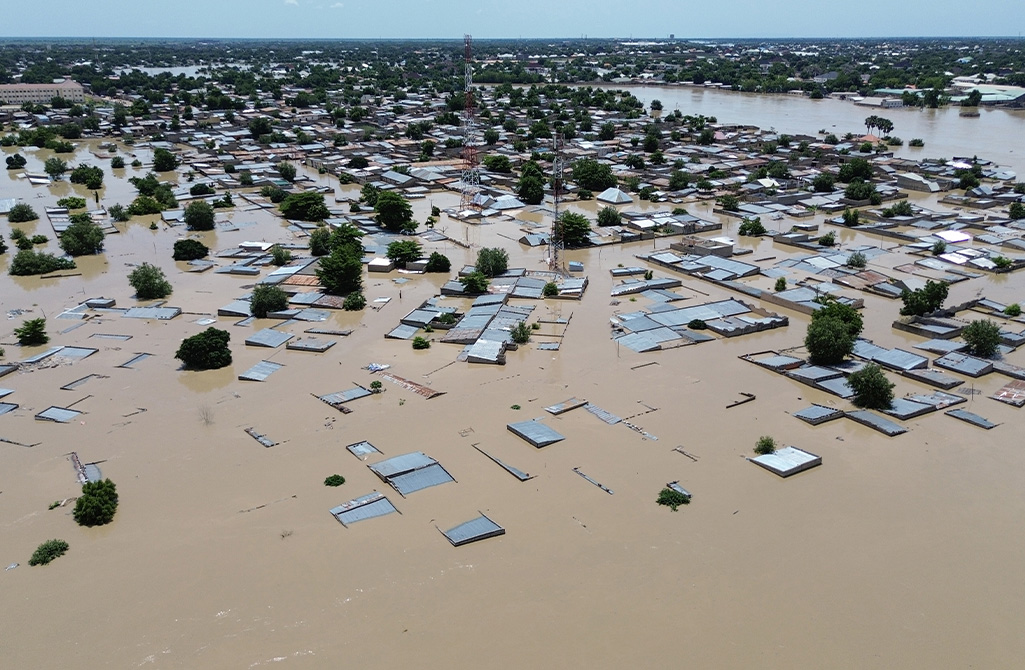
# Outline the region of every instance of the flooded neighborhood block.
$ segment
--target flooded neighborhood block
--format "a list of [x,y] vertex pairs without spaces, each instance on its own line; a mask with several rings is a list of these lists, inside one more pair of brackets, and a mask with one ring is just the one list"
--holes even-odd
[[331,509],[330,513],[344,526],[360,521],[386,515],[398,511],[385,495],[375,492],[355,499]]
[[746,459],[782,477],[787,477],[822,464],[822,457],[792,446],[788,446],[774,452]]
[[505,529],[497,524],[485,515],[483,514],[476,518],[458,525],[446,531],[441,531],[453,546],[459,546],[481,540],[499,536],[505,534]]
[[540,422],[535,420],[507,424],[507,429],[528,442],[537,448],[545,447],[565,439],[565,437],[553,429]]

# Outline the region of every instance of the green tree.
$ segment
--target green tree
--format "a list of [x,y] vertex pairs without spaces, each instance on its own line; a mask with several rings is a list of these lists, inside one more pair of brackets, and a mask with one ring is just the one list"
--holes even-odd
[[865,158],[856,157],[841,165],[838,176],[838,181],[848,184],[856,180],[866,181],[871,179],[873,172],[871,164]]
[[214,209],[210,204],[202,200],[197,200],[190,203],[185,209],[184,217],[187,227],[191,230],[204,231],[213,230],[214,226]]
[[172,288],[161,269],[153,265],[144,262],[133,270],[128,276],[128,282],[136,292],[136,299],[143,300],[161,299],[171,294]]
[[544,184],[543,179],[532,175],[527,175],[520,178],[517,189],[517,196],[525,203],[531,205],[536,205],[541,203],[544,198]]
[[567,211],[561,215],[557,225],[555,234],[560,235],[566,247],[581,247],[590,244],[589,234],[591,231],[590,223],[584,215],[573,212]]
[[411,232],[418,226],[412,218],[412,208],[408,201],[399,194],[392,191],[384,191],[378,197],[375,207],[378,223],[386,229],[397,232]]
[[362,290],[362,258],[351,247],[337,246],[329,255],[321,257],[316,273],[317,277],[327,293],[335,295],[345,295]]
[[38,215],[31,206],[25,203],[17,203],[12,207],[8,213],[8,222],[13,223],[29,222],[39,219]]
[[870,200],[876,190],[874,185],[860,180],[854,180],[845,189],[844,194],[846,199],[854,201],[859,201]]
[[381,189],[367,182],[361,189],[360,201],[364,202],[371,207],[375,207],[379,196],[381,192]]
[[97,254],[103,251],[105,234],[100,226],[92,222],[87,213],[77,220],[72,216],[73,221],[60,236],[59,245],[68,255],[75,257],[83,255]]
[[415,336],[412,341],[412,348],[415,350],[424,350],[430,348],[431,344],[430,340],[421,336]]
[[482,162],[487,169],[494,172],[503,173],[509,173],[513,170],[511,164],[507,156],[499,154],[491,155],[485,157]]
[[833,191],[835,180],[833,176],[827,173],[823,173],[816,176],[813,180],[812,185],[815,192],[829,193]]
[[475,265],[475,270],[482,273],[487,277],[492,278],[503,274],[507,271],[509,258],[508,254],[504,249],[498,248],[484,248],[479,249]]
[[1009,208],[1009,217],[1013,220],[1020,220],[1025,219],[1025,204],[1018,202],[1013,202]]
[[121,169],[125,167],[125,162],[123,157],[119,156],[113,156],[110,161],[110,165],[112,169]]
[[27,248],[18,252],[12,260],[9,269],[9,274],[16,276],[41,275],[63,270],[75,269],[76,265],[73,260],[62,258],[43,252],[37,252]]
[[901,297],[904,307],[900,310],[900,314],[906,316],[918,316],[930,313],[940,309],[948,294],[949,288],[948,283],[928,280],[924,288],[911,291],[906,290],[902,291]]
[[892,406],[894,384],[889,381],[880,366],[874,363],[870,363],[861,369],[851,374],[848,378],[848,384],[854,392],[853,403],[857,406],[862,408],[883,410],[888,409]]
[[438,252],[432,252],[425,267],[425,272],[448,273],[451,269],[451,261],[444,255]]
[[386,256],[397,265],[405,266],[408,263],[414,262],[420,258],[422,254],[422,249],[419,243],[414,240],[398,240],[388,244]]
[[21,346],[35,346],[45,344],[49,341],[49,337],[45,331],[45,317],[26,320],[20,328],[15,328],[14,334]]
[[622,219],[620,212],[614,207],[610,206],[606,206],[600,210],[597,215],[597,225],[602,227],[613,226],[621,225]]
[[674,512],[678,511],[679,506],[689,504],[691,500],[690,496],[669,487],[665,487],[660,492],[656,502],[658,505],[667,506]]
[[479,294],[487,292],[489,282],[489,278],[483,272],[476,271],[459,278],[466,292],[472,294]]
[[611,122],[606,122],[599,127],[598,139],[602,141],[608,141],[615,138],[616,130],[615,124]]
[[106,525],[112,521],[117,510],[118,502],[118,496],[115,484],[109,479],[94,482],[86,482],[82,488],[82,493],[76,502],[73,514],[75,521],[82,526],[93,526]]
[[52,539],[39,545],[30,558],[28,562],[29,566],[45,565],[66,553],[69,548],[69,544],[65,541],[58,539]]
[[232,355],[228,344],[230,340],[230,332],[210,327],[196,335],[183,339],[174,357],[183,362],[185,368],[197,370],[219,369],[232,364]]
[[809,361],[815,365],[833,365],[842,362],[853,350],[855,338],[851,336],[849,325],[836,317],[823,317],[817,319],[813,318],[808,327],[805,340],[805,346],[809,353]]
[[558,285],[554,282],[547,282],[544,286],[542,290],[542,295],[544,298],[555,297],[559,295],[559,290]]
[[1000,328],[997,324],[989,320],[973,320],[962,332],[962,337],[968,345],[968,353],[977,356],[988,358],[996,354],[1001,341]]
[[758,217],[744,219],[738,229],[738,235],[743,236],[758,236],[765,235],[767,231]]
[[16,153],[7,157],[5,162],[8,170],[12,170],[24,168],[27,163],[27,159],[19,153]]
[[270,118],[264,117],[259,117],[251,120],[248,125],[248,128],[253,139],[258,140],[265,135],[270,135],[273,131],[273,126]]
[[580,187],[593,191],[602,191],[617,184],[616,179],[609,165],[601,163],[593,159],[584,158],[574,162],[572,168],[572,178]]
[[525,321],[520,321],[517,325],[512,328],[510,332],[510,336],[514,343],[519,344],[525,344],[530,340],[531,334],[531,330],[527,325]]
[[61,159],[54,157],[49,157],[44,164],[44,170],[53,180],[59,180],[68,169],[67,163]]
[[303,221],[322,221],[331,215],[325,204],[323,193],[309,192],[288,194],[281,202],[279,208],[283,216],[287,219]]
[[309,239],[311,255],[316,256],[324,256],[331,252],[331,231],[326,227],[317,227],[310,235]]
[[362,292],[352,292],[345,296],[343,303],[343,310],[348,311],[358,311],[364,309],[366,305],[366,298]]
[[773,454],[776,450],[776,442],[774,438],[770,436],[764,435],[759,437],[754,448],[755,453],[762,455]]
[[81,184],[90,190],[97,190],[101,188],[103,183],[104,173],[101,168],[84,164],[80,164],[72,170],[68,180],[72,183]]
[[153,168],[155,172],[169,172],[174,170],[178,167],[180,163],[177,157],[168,150],[161,148],[154,149],[154,157]]
[[266,318],[268,313],[281,311],[287,309],[288,305],[288,294],[278,286],[269,284],[257,284],[252,290],[250,302],[250,310],[255,317],[260,318]]
[[62,207],[70,210],[77,209],[82,209],[86,207],[86,201],[84,198],[76,197],[66,197],[58,200],[57,203],[58,207]]
[[190,261],[205,258],[209,253],[209,248],[204,244],[198,240],[189,238],[176,240],[173,246],[173,260],[180,261]]
[[683,190],[689,187],[691,176],[689,173],[679,170],[675,170],[670,174],[669,185],[669,190],[676,191]]
[[297,171],[294,165],[288,162],[283,161],[277,164],[276,168],[280,176],[285,180],[289,182],[293,182],[297,176]]

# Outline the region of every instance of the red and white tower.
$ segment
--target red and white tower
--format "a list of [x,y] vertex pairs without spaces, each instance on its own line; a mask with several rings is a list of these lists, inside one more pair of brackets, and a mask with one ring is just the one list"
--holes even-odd
[[480,178],[478,156],[478,142],[476,122],[476,105],[472,87],[473,83],[472,70],[472,39],[471,35],[465,35],[464,48],[465,69],[464,74],[464,86],[463,133],[461,188],[460,212],[481,209],[476,197],[480,192]]

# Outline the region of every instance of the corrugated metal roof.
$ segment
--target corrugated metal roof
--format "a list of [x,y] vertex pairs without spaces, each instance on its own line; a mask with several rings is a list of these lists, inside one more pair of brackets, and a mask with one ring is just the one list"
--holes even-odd
[[307,337],[291,342],[286,345],[286,349],[313,352],[324,352],[334,346],[336,342],[317,338]]
[[432,465],[437,463],[437,461],[421,452],[413,452],[393,457],[369,466],[372,471],[384,480],[401,474]]
[[948,415],[971,424],[988,430],[998,425],[976,414],[960,409],[951,409],[944,413]]
[[340,404],[371,395],[370,391],[361,387],[354,388],[322,396],[319,399],[328,404],[333,405]]
[[783,477],[791,475],[821,464],[821,457],[792,446],[788,446],[773,453],[758,456],[749,460]]
[[263,329],[245,339],[245,345],[275,348],[280,346],[293,337],[293,334],[268,328]]
[[427,488],[454,481],[450,474],[439,464],[435,464],[406,473],[391,477],[387,480],[402,496]]
[[138,353],[132,358],[128,361],[121,365],[116,367],[125,368],[132,368],[136,364],[152,356],[152,354],[146,353]]
[[31,364],[39,362],[48,358],[58,353],[63,347],[57,346],[35,355],[20,362],[23,364]]
[[356,522],[389,514],[398,511],[387,497],[382,494],[375,492],[355,499],[330,510],[332,515],[345,526]]
[[362,441],[347,446],[346,449],[355,456],[363,460],[369,455],[381,452],[368,441]]
[[238,380],[263,382],[274,372],[283,367],[283,365],[272,361],[261,361],[238,376]]
[[99,349],[93,348],[66,346],[61,348],[58,355],[62,357],[76,359],[84,359],[96,353]]
[[505,534],[506,530],[484,515],[458,525],[441,533],[451,542],[453,546],[457,546]]
[[0,416],[16,409],[20,406],[18,404],[5,402],[0,402]]
[[78,411],[71,409],[52,406],[35,415],[35,420],[55,421],[53,422],[67,423],[71,421],[76,417],[82,413]]
[[181,315],[181,309],[176,307],[131,307],[121,315],[126,318],[134,318],[164,320],[169,320]]
[[565,437],[553,429],[538,421],[526,421],[507,424],[507,429],[536,447],[541,448],[565,439]]

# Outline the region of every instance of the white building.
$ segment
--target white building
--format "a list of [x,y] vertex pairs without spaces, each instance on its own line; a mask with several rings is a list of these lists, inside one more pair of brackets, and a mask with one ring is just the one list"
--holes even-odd
[[0,85],[0,102],[19,105],[29,102],[43,104],[49,104],[54,97],[60,97],[70,101],[79,103],[84,102],[85,98],[83,86],[71,80],[64,80],[57,83],[43,84],[6,84]]

